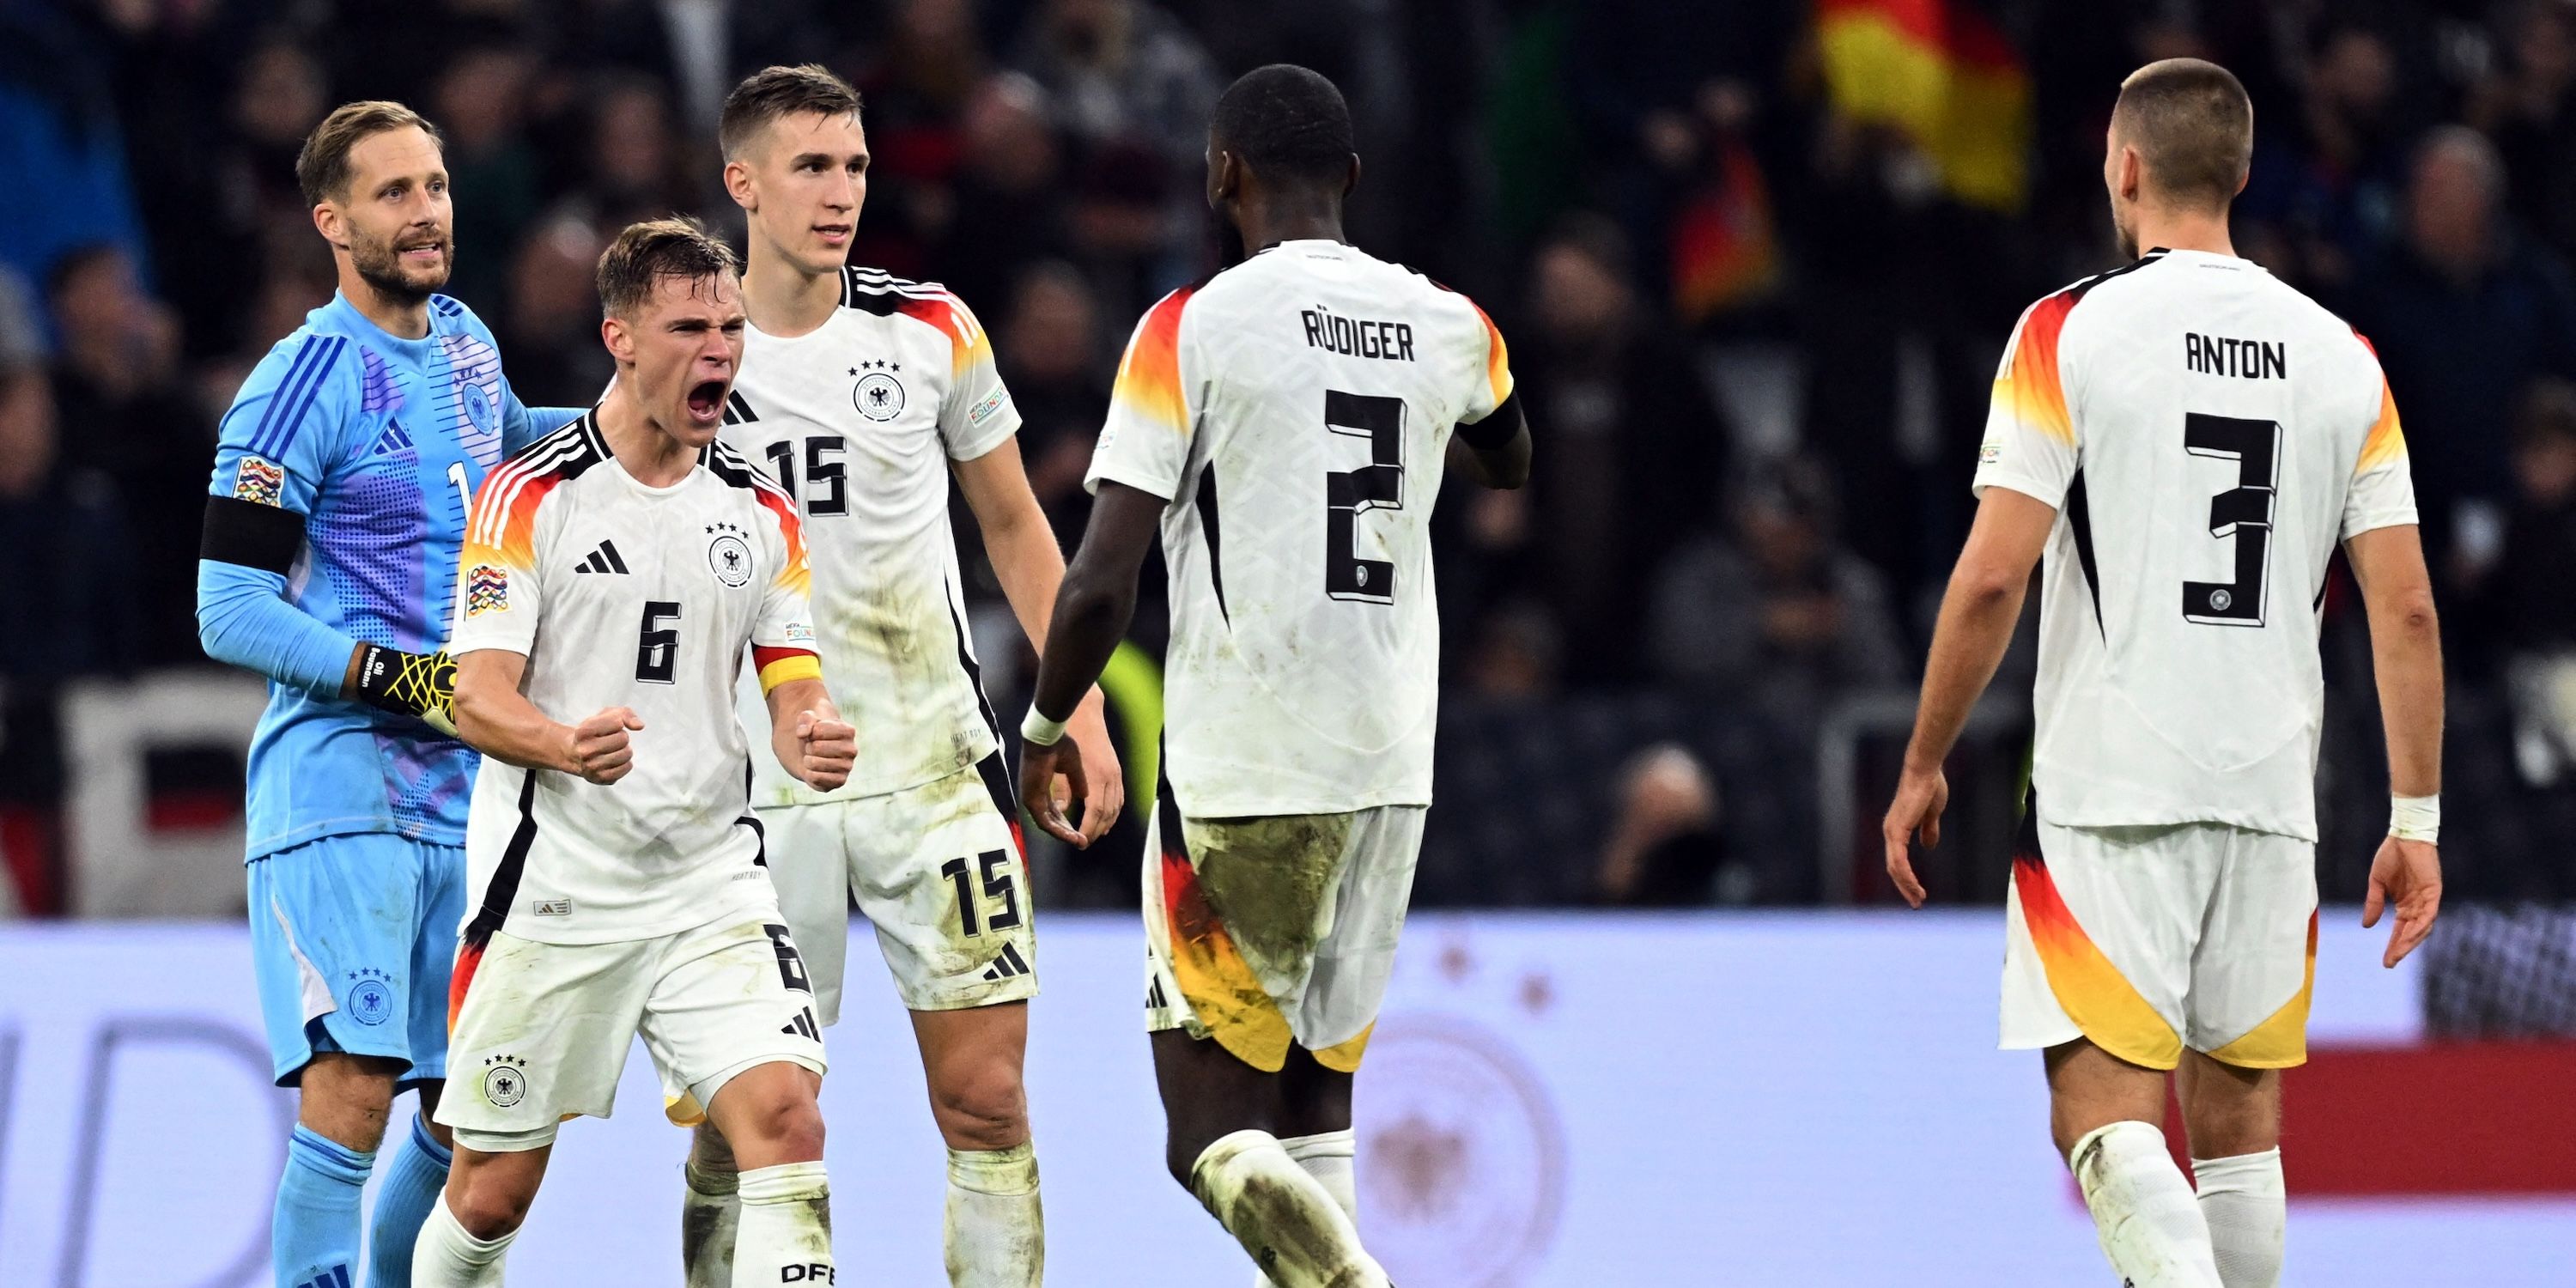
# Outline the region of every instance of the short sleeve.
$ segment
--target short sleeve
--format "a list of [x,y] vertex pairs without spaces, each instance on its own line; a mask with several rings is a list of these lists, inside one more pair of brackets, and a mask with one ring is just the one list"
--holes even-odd
[[1123,355],[1112,391],[1110,408],[1086,481],[1086,488],[1096,493],[1101,482],[1120,482],[1168,500],[1177,495],[1187,462],[1195,416],[1182,341],[1183,312],[1193,291],[1185,288],[1164,297],[1141,319]]
[[774,571],[766,584],[750,640],[763,694],[785,683],[822,677],[810,612],[810,570],[800,522],[793,501],[763,476],[755,476],[755,493],[769,520],[765,541]]
[[514,461],[489,474],[478,491],[461,553],[455,601],[462,607],[449,650],[455,656],[488,648],[528,655],[538,634],[543,600],[541,563],[549,526],[544,504],[563,477],[552,473],[532,473]]
[[2408,453],[2393,395],[2374,358],[2369,367],[2379,389],[2375,418],[2365,437],[2346,496],[2341,523],[2341,536],[2346,539],[2377,528],[2417,524],[2418,516]]
[[1481,326],[1484,354],[1481,378],[1473,382],[1458,423],[1473,424],[1482,421],[1509,399],[1514,389],[1514,380],[1509,364],[1507,345],[1488,315],[1470,301],[1470,306]]
[[2043,298],[2025,312],[2006,351],[1993,386],[1987,424],[1971,489],[1981,498],[1989,487],[2000,486],[2060,507],[2079,463],[2079,450],[2061,363],[2061,335],[2075,299],[2070,293]]
[[973,460],[990,453],[1018,431],[1022,419],[1001,377],[987,333],[964,303],[950,294],[944,322],[952,348],[950,381],[938,411],[938,430],[951,460]]
[[278,344],[251,372],[221,422],[210,494],[310,515],[320,484],[334,463],[345,424],[354,409],[352,374],[360,364],[348,337],[308,333],[299,344]]

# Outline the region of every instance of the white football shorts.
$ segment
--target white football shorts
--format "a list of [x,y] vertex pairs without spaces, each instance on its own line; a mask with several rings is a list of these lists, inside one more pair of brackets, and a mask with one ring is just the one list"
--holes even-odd
[[2317,895],[2313,842],[2216,823],[2068,828],[2040,820],[2035,795],[2018,839],[2007,903],[2007,949],[2002,984],[2001,1047],[2008,1049],[2048,1048],[2082,1037],[2122,1060],[2153,1069],[2173,1069],[2186,1046],[2239,1068],[2282,1068],[2303,1063],[2316,940]]
[[785,925],[758,916],[725,920],[658,938],[590,945],[558,945],[495,932],[481,953],[462,953],[455,968],[450,1026],[450,1080],[435,1117],[456,1130],[458,1142],[484,1152],[519,1152],[552,1143],[558,1122],[578,1114],[609,1118],[627,1054],[639,1032],[665,1084],[665,1115],[679,1125],[694,1125],[727,1081],[754,1067],[783,1060],[822,1075],[827,1065],[802,961]]
[[1348,813],[1233,819],[1182,819],[1167,786],[1149,826],[1143,875],[1143,908],[1148,940],[1147,1029],[1180,1029],[1218,1043],[1257,1070],[1281,1070],[1292,1041],[1329,1069],[1356,1071],[1386,992],[1409,899],[1427,808],[1387,805]]
[[923,785],[879,795],[761,810],[767,860],[785,921],[805,953],[821,1024],[836,1024],[842,1000],[852,898],[872,925],[904,1006],[915,1011],[964,1009],[1021,1000],[1036,995],[1034,928],[1015,804],[998,751],[975,766]]

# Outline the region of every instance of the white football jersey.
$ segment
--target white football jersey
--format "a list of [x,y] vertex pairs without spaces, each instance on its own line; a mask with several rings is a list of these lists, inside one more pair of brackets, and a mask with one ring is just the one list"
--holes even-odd
[[1019,415],[1000,379],[986,335],[967,306],[943,288],[854,267],[843,271],[840,306],[825,324],[802,336],[779,339],[752,326],[721,439],[778,478],[799,509],[811,551],[815,619],[827,683],[836,706],[858,731],[859,754],[848,784],[820,794],[771,763],[755,773],[754,802],[766,807],[887,793],[943,778],[982,759],[1000,745],[965,622],[958,557],[949,511],[950,464],[992,452],[1019,429]]
[[527,770],[486,757],[474,788],[468,824],[469,944],[501,928],[520,938],[572,945],[654,938],[775,904],[748,798],[751,759],[775,760],[765,735],[752,745],[735,713],[736,673],[749,646],[768,686],[817,675],[801,526],[790,503],[769,479],[719,442],[679,484],[645,486],[615,461],[591,414],[536,442],[489,475],[478,493],[462,556],[454,654],[497,648],[527,657],[522,693],[549,718],[571,725],[609,707],[631,707],[645,727],[631,734],[631,772],[606,787],[554,770]]
[[2337,542],[2365,530],[2417,522],[2400,419],[2372,350],[2347,324],[2249,261],[2211,253],[2161,250],[2036,302],[2023,316],[1998,374],[1974,488],[2008,487],[2059,509],[2044,562],[2033,783],[2044,819],[2063,827],[2215,822],[2314,840],[2314,780],[2323,704],[2317,618]]
[[1452,428],[1486,418],[1512,391],[1505,345],[1485,315],[1464,296],[1337,241],[1288,241],[1154,305],[1139,324],[1122,361],[1088,481],[1127,484],[1170,501],[1163,518],[1172,629],[1166,665],[1165,775],[1187,816],[1224,817],[1340,812],[1430,802],[1439,644],[1429,524]]

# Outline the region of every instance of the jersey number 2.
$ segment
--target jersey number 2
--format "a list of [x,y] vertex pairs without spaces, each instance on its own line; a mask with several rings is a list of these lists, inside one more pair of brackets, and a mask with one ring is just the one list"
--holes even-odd
[[2182,587],[2183,614],[2189,621],[2200,624],[2261,627],[2265,624],[2266,576],[2276,508],[2280,426],[2272,421],[2193,413],[2186,415],[2185,448],[2191,455],[2235,460],[2239,467],[2239,485],[2210,499],[2208,528],[2212,538],[2234,541],[2236,577],[2228,582],[2185,581]]
[[1400,398],[1327,390],[1325,397],[1325,424],[1330,433],[1368,439],[1371,463],[1353,471],[1327,473],[1327,515],[1326,594],[1335,599],[1392,604],[1395,590],[1395,571],[1392,562],[1357,557],[1356,536],[1360,513],[1375,509],[1400,509],[1403,503],[1403,434],[1406,406]]

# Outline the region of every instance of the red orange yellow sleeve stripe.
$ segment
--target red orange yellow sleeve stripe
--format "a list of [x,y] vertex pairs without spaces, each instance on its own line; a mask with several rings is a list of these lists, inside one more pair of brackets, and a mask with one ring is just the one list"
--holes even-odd
[[1185,288],[1164,297],[1144,316],[1123,357],[1112,393],[1113,407],[1186,434],[1190,422],[1179,364],[1178,341],[1183,310],[1192,291]]
[[2064,392],[2059,361],[2059,342],[2064,323],[2076,300],[2073,293],[2051,296],[2032,306],[2020,328],[2006,366],[1993,385],[1994,406],[2009,413],[2021,425],[2072,446],[2076,440]]
[[799,680],[820,679],[822,674],[818,655],[807,649],[759,646],[755,645],[753,651],[763,694],[769,693],[781,685]]
[[1509,366],[1507,344],[1489,316],[1478,306],[1477,313],[1488,336],[1487,376],[1493,405],[1498,407],[1511,396],[1514,388],[1514,379]]
[[2012,878],[2022,917],[2056,1001],[2087,1039],[2118,1058],[2152,1069],[2171,1069],[2179,1062],[2183,1043],[2171,1025],[2147,1002],[2089,938],[2058,891],[2044,861],[2029,855],[2014,859]]
[[779,524],[786,556],[779,570],[776,583],[801,595],[810,594],[810,572],[806,545],[803,539],[801,521],[792,500],[774,486],[762,480],[756,480],[753,491],[759,503],[770,512]]
[[2399,416],[2393,397],[2383,376],[2379,415],[2365,439],[2355,473],[2366,473],[2404,458],[2407,451]]
[[527,569],[535,567],[534,532],[538,512],[545,497],[564,480],[561,473],[530,473],[506,466],[488,476],[477,497],[465,544],[465,562],[491,564]]
[[906,298],[897,306],[900,312],[937,328],[947,335],[951,343],[952,379],[961,376],[979,362],[991,360],[989,341],[974,314],[956,296],[944,294],[934,298]]

